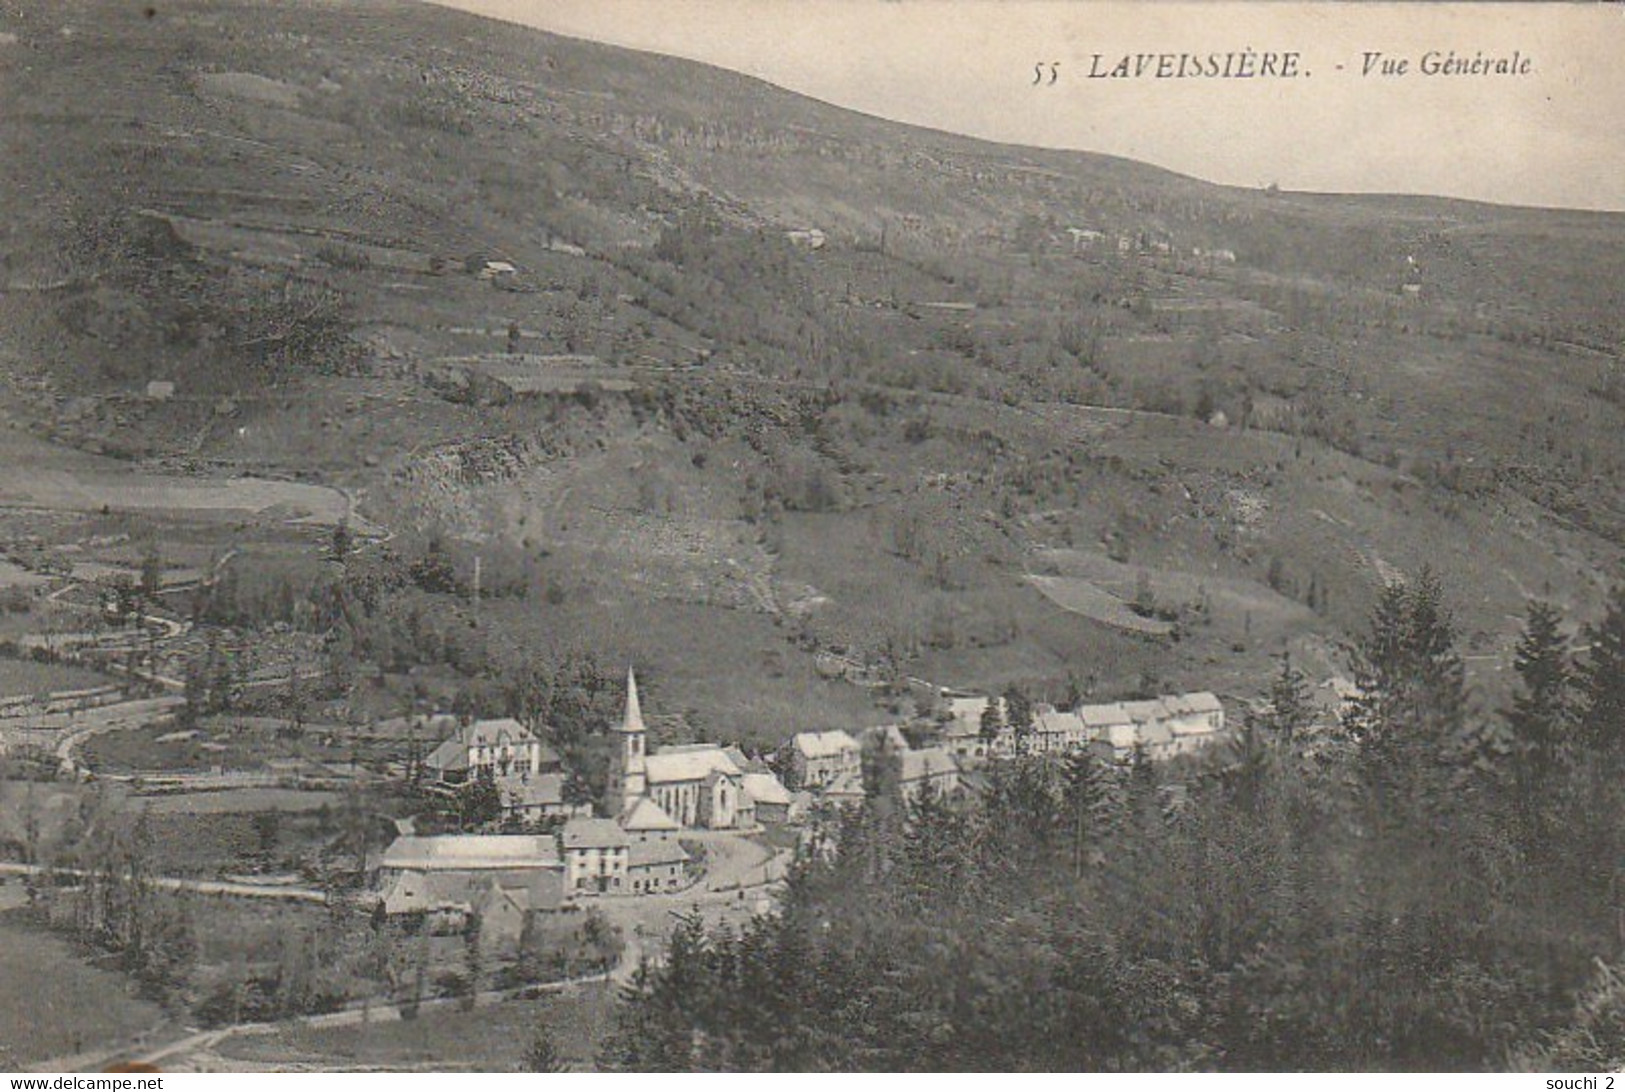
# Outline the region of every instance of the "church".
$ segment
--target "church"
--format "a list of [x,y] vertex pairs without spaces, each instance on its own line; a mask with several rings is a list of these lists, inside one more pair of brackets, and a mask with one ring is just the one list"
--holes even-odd
[[744,788],[745,771],[729,750],[708,743],[665,747],[653,755],[647,752],[647,730],[642,716],[635,673],[629,668],[625,712],[618,730],[619,744],[611,764],[606,796],[609,813],[625,818],[635,810],[646,820],[649,802],[683,828],[738,829],[755,827],[754,801]]

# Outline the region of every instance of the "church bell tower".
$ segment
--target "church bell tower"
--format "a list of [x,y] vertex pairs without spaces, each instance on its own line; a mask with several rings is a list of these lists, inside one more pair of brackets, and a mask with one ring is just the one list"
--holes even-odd
[[620,738],[620,745],[611,769],[607,793],[609,806],[619,815],[647,793],[646,763],[646,727],[643,721],[634,669],[628,668],[625,710],[622,723],[616,732]]

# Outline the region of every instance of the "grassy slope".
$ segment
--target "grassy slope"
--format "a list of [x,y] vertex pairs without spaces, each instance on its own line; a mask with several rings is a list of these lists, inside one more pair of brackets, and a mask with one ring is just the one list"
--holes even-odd
[[348,1069],[400,1069],[409,1071],[464,1070],[479,1072],[509,1072],[520,1068],[523,1055],[538,1027],[545,1024],[563,1061],[571,1071],[588,1069],[608,1024],[610,993],[600,988],[586,987],[562,996],[487,1005],[467,1013],[444,1007],[428,1011],[416,1020],[342,1029],[291,1029],[266,1035],[229,1039],[217,1051],[227,1066],[296,1068],[330,1071]]
[[[10,280],[47,279],[64,268],[62,218],[87,205],[152,208],[256,227],[200,233],[205,262],[232,263],[209,239],[260,247],[342,287],[372,354],[367,378],[309,378],[271,391],[197,371],[238,396],[228,419],[198,404],[126,405],[102,421],[124,449],[164,452],[188,445],[220,467],[296,471],[358,487],[386,523],[429,516],[540,550],[572,595],[558,610],[493,611],[505,634],[534,646],[581,644],[650,663],[671,710],[706,710],[724,732],[777,734],[781,723],[870,719],[862,696],[819,681],[787,638],[803,625],[751,601],[823,595],[804,624],[821,643],[908,649],[911,671],[956,684],[1091,677],[1110,692],[1144,674],[1244,690],[1272,651],[1354,623],[1385,567],[1442,563],[1461,592],[1466,628],[1494,649],[1529,590],[1582,604],[1617,550],[1598,535],[1618,526],[1617,409],[1587,395],[1602,366],[1591,356],[1502,336],[1525,323],[1565,339],[1607,343],[1625,286],[1622,218],[1428,200],[1266,195],[1211,186],[1110,157],[999,146],[882,122],[799,98],[732,73],[530,32],[407,3],[168,6],[150,21],[132,7],[85,2],[26,6],[12,19],[26,63],[4,69],[5,91],[35,104],[15,128],[0,187],[19,214],[0,237]],[[848,400],[822,413],[816,437],[786,420],[773,381],[819,378],[723,328],[723,299],[674,315],[617,249],[648,242],[704,193],[735,228],[819,224],[832,246],[788,259],[782,282],[735,270],[719,295],[764,282],[777,303],[860,333],[878,350],[842,377]],[[719,435],[700,435],[681,413],[450,405],[403,377],[418,360],[501,348],[510,321],[524,329],[527,352],[583,348],[617,360],[683,362],[701,345],[716,350],[712,394],[741,393]],[[1109,539],[1130,564],[1269,597],[1262,580],[1273,557],[1300,589],[1312,576],[1329,594],[1321,617],[1223,609],[1177,647],[1156,646],[1057,610],[1024,581],[1036,547],[1105,551]],[[1187,418],[1109,415],[1053,403],[1095,373],[1117,405],[1154,382],[1190,401],[1202,383],[1324,405],[1360,440],[1365,459],[1304,439],[1212,429]],[[59,388],[119,390],[208,354],[157,340],[140,310],[112,369],[106,340],[62,333],[36,293],[0,297],[14,324],[4,345]],[[1075,261],[1066,244],[1021,241],[1031,225],[1166,233],[1182,246],[1231,247],[1239,263],[1222,270]],[[500,255],[520,264],[535,293],[505,294],[470,276],[324,265],[313,233],[428,256]],[[803,461],[838,477],[845,497],[833,512],[790,513],[767,532],[741,518],[752,473]],[[424,452],[478,437],[518,437],[534,456],[514,477],[430,489],[400,474]],[[1444,458],[1535,464],[1540,488],[1461,497],[1416,483],[1411,469]],[[1047,353],[1035,338],[1061,320],[1105,331],[1102,367]],[[897,555],[894,522],[925,521],[952,572]],[[1426,269],[1426,304],[1403,311],[1393,292],[1408,253]],[[123,305],[103,291],[90,300],[104,339]],[[1223,317],[1182,323],[1166,316],[1191,303],[1223,305]],[[915,306],[935,299],[979,302],[970,317]],[[1148,315],[1114,306],[1118,291],[1150,300]],[[37,421],[47,404],[19,394],[14,412]],[[587,258],[547,250],[556,236],[587,246]]]
[[0,916],[0,965],[7,988],[0,995],[0,1065],[11,1071],[35,1062],[97,1048],[123,1040],[163,1023],[161,1008],[132,996],[124,976],[87,965],[64,941],[36,927]]

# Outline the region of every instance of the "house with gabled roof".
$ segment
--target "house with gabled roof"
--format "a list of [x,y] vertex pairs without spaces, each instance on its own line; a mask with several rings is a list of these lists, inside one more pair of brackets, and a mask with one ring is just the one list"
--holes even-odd
[[558,844],[564,863],[567,890],[572,894],[584,893],[617,894],[626,891],[626,873],[630,852],[631,840],[614,819],[576,818],[567,821],[559,831]]
[[519,721],[510,718],[475,721],[459,727],[423,760],[424,769],[441,783],[456,784],[471,780],[483,767],[499,780],[518,774],[535,774],[559,769],[559,756]]
[[642,842],[674,840],[682,827],[656,803],[648,797],[642,797],[622,812],[617,821],[621,828],[635,844]]
[[792,798],[785,786],[770,772],[746,772],[742,778],[742,789],[753,805],[756,821],[760,823],[782,823],[788,821]]
[[918,800],[928,789],[941,799],[952,796],[960,786],[960,768],[956,757],[943,746],[898,752],[897,793],[903,801]]
[[827,786],[847,773],[861,773],[862,763],[861,747],[851,735],[842,730],[797,733],[790,742],[790,773],[797,788],[814,789]]
[[646,841],[633,843],[630,848],[627,873],[628,887],[633,894],[647,894],[676,891],[682,887],[686,878],[686,866],[691,856],[677,841]]

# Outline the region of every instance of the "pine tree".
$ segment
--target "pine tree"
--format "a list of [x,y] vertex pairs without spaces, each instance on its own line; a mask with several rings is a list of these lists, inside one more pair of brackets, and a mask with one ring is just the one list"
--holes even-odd
[[1573,674],[1564,637],[1560,631],[1561,617],[1555,606],[1537,599],[1529,602],[1524,629],[1516,648],[1514,663],[1520,685],[1504,715],[1513,737],[1518,766],[1526,789],[1538,784],[1558,766],[1570,744],[1574,709]]
[[1004,719],[998,700],[990,698],[980,717],[979,736],[989,752],[993,750],[1005,727]]
[[1005,717],[1012,734],[1015,752],[1019,755],[1026,753],[1027,745],[1033,729],[1033,712],[1031,700],[1020,687],[1010,686],[1004,695]]
[[1460,760],[1464,733],[1466,696],[1464,665],[1455,650],[1456,632],[1437,577],[1425,566],[1413,582],[1388,584],[1373,611],[1369,634],[1351,651],[1358,694],[1344,718],[1345,728],[1359,749],[1369,784],[1393,787],[1427,778]]
[[1585,630],[1590,647],[1579,673],[1580,689],[1580,734],[1586,745],[1598,756],[1612,762],[1625,761],[1625,582],[1620,582],[1610,593],[1603,618]]
[[1267,707],[1261,719],[1261,724],[1271,740],[1290,750],[1299,742],[1302,735],[1313,723],[1314,713],[1307,677],[1293,665],[1288,654],[1281,655],[1281,667],[1270,688]]

